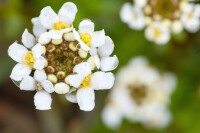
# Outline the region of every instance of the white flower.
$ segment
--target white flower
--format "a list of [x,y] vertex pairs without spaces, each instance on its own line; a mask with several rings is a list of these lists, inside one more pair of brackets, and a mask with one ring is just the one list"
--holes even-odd
[[50,37],[54,39],[59,39],[62,37],[63,33],[66,33],[72,30],[73,29],[73,25],[72,24],[75,18],[75,16],[77,12],[77,8],[75,4],[71,2],[66,2],[61,8],[58,13],[58,14],[55,13],[50,6],[48,6],[42,9],[40,14],[39,18],[36,18],[32,19],[32,23],[34,24],[33,30],[35,35],[39,36],[39,35],[45,31],[45,29],[51,30],[49,32]]
[[168,27],[163,24],[158,22],[154,22],[145,29],[145,35],[147,39],[156,43],[157,44],[163,45],[164,44],[168,43],[170,39],[170,31]]
[[200,27],[200,6],[198,5],[197,5],[188,4],[184,7],[182,17],[181,15],[181,20],[186,30],[191,33],[195,33],[195,32],[199,31]]
[[[75,66],[74,70],[73,70],[76,74],[68,76],[67,79],[67,81],[72,87],[77,88],[76,98],[81,110],[88,111],[94,110],[93,109],[95,105],[95,97],[94,90],[111,89],[114,83],[114,76],[111,72],[107,73],[99,71],[94,73],[91,72],[91,68],[89,63],[88,62],[84,62]],[[69,94],[65,96],[67,97],[71,96]]]
[[94,31],[94,23],[89,20],[84,20],[80,22],[79,27],[79,31],[77,32],[74,28],[73,33],[75,37],[77,41],[78,40],[80,45],[83,50],[88,51],[89,51],[91,47],[98,47],[104,44],[105,40],[105,34],[104,30],[98,31]]
[[132,5],[129,3],[125,3],[122,7],[120,14],[120,16],[123,22],[128,24],[130,28],[134,29],[139,30],[143,29],[145,25],[145,21],[143,13],[141,8],[137,6],[133,5]]
[[136,6],[143,7],[147,4],[148,0],[134,0],[134,3]]
[[36,109],[41,110],[47,110],[51,109],[51,103],[52,101],[51,97],[49,93],[53,93],[54,91],[54,87],[52,83],[48,80],[47,81],[47,76],[44,70],[36,70],[34,73],[34,78],[30,76],[23,77],[23,78],[20,84],[20,90],[32,91],[36,90],[37,91],[34,97],[34,103],[36,107]]
[[124,117],[125,118],[132,122],[138,122],[142,123],[145,127],[150,128],[163,128],[167,127],[171,119],[171,114],[168,110],[168,106],[170,99],[170,97],[175,87],[176,83],[176,79],[174,75],[170,73],[166,73],[162,75],[155,69],[149,66],[147,61],[143,57],[139,57],[130,61],[129,65],[121,69],[117,74],[116,83],[109,96],[109,100],[102,114],[102,118],[105,124],[109,127],[113,129],[117,129],[120,125]]
[[[44,52],[44,48],[39,43],[35,45],[35,40],[33,36],[26,30],[25,30],[22,36],[22,41],[24,45],[24,46],[19,44],[16,42],[15,42],[10,46],[8,50],[8,55],[15,61],[19,63],[14,67],[10,76],[11,78],[12,79],[16,81],[21,81],[24,76],[28,76],[33,68],[36,69],[42,70],[44,68],[45,64],[45,60],[43,56],[42,55]],[[31,48],[31,50],[29,50],[26,48]]]

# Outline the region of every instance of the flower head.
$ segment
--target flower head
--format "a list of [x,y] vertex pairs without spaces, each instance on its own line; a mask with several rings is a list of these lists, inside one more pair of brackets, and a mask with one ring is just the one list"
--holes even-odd
[[145,58],[139,57],[134,59],[125,67],[120,70],[118,74],[116,79],[116,83],[110,94],[108,99],[108,103],[104,109],[102,114],[102,118],[105,124],[109,127],[115,129],[120,126],[123,118],[125,118],[133,122],[133,121],[142,123],[145,127],[150,128],[165,128],[169,123],[171,119],[171,115],[168,109],[168,105],[170,100],[171,93],[172,93],[175,87],[176,81],[174,74],[168,73],[160,74],[156,69],[149,66]]

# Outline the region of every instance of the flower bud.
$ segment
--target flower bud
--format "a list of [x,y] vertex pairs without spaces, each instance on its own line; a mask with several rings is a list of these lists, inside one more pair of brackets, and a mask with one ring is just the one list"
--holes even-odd
[[57,78],[54,74],[49,74],[47,77],[47,79],[53,83],[57,83],[58,79]]
[[72,51],[77,51],[78,47],[77,49],[77,44],[73,43],[75,42],[70,42],[69,47]]
[[67,94],[65,93],[69,92],[69,86],[63,82],[61,82],[56,84],[55,85],[55,92],[59,94]]
[[82,49],[79,49],[78,53],[81,58],[86,58],[88,53]]
[[62,43],[63,41],[62,37],[61,39],[53,39],[52,42],[53,44],[58,45]]
[[65,78],[66,77],[66,73],[62,71],[59,71],[57,74],[57,78],[60,80]]
[[64,39],[67,41],[75,41],[76,40],[72,32],[68,32],[70,33],[65,33],[64,35]]

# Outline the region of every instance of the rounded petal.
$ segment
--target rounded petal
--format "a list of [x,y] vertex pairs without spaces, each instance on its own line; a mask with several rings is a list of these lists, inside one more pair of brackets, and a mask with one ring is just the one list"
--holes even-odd
[[87,62],[90,64],[91,70],[94,70],[95,68],[99,69],[100,68],[100,64],[101,62],[99,57],[97,56],[99,55],[93,55],[95,56],[90,56],[92,57],[88,58]]
[[105,31],[103,30],[99,31],[97,31],[93,33],[91,45],[93,47],[98,47],[104,44],[105,42]]
[[91,56],[92,55],[93,57],[93,55],[97,55],[98,53],[97,52],[97,48],[93,47],[91,47],[89,52]]
[[95,95],[94,90],[90,88],[85,88],[87,89],[79,89],[77,92],[77,101],[79,106],[81,110],[85,111],[89,111],[93,110],[95,105],[95,100],[94,102],[95,98]]
[[36,109],[41,110],[47,110],[51,109],[51,105],[52,101],[51,95],[45,91],[39,91],[35,94],[34,99],[34,103],[36,107]]
[[133,14],[132,9],[132,5],[129,3],[125,3],[122,7],[121,11],[120,12],[120,16],[123,22],[127,23],[131,21],[132,19],[132,12]]
[[72,24],[75,18],[77,11],[78,11],[76,5],[74,3],[70,2],[66,2],[61,8],[59,11],[58,15],[59,15],[60,20],[61,20],[68,24]]
[[20,81],[26,76],[30,75],[31,71],[31,68],[23,64],[19,63],[17,64],[16,64],[11,73],[10,78],[16,81]]
[[33,32],[36,37],[38,37],[43,33],[47,31],[48,30],[44,27],[42,25],[38,17],[35,18],[34,17],[31,21],[33,25]]
[[49,33],[49,37],[53,39],[61,39],[62,37],[62,33],[58,30],[50,30]]
[[24,45],[25,46],[28,48],[31,48],[35,45],[36,41],[34,36],[30,33],[29,33],[27,29],[26,28],[22,36],[22,42]]
[[86,20],[81,21],[79,25],[79,31],[82,35],[82,33],[86,33],[93,34],[94,30],[94,23],[90,20],[86,19]]
[[21,82],[20,85],[20,90],[33,91],[36,89],[36,82],[34,78],[30,76],[25,76]]
[[113,87],[115,78],[113,74],[109,72],[110,73],[100,72],[96,72],[92,75],[91,80],[91,87],[96,90],[109,89],[111,89]]
[[111,57],[103,57],[101,60],[101,70],[104,71],[112,71],[113,70],[118,66],[119,62],[118,58],[115,56]]
[[41,56],[35,60],[34,64],[34,68],[38,70],[42,70],[45,66],[46,61],[44,57]]
[[49,35],[49,32],[45,32],[41,34],[38,39],[38,42],[43,45],[50,43],[51,39]]
[[46,80],[41,83],[41,84],[44,90],[49,93],[53,93],[54,91],[54,87],[52,83],[53,82],[48,81],[50,80]]
[[134,1],[137,7],[138,6],[139,7],[143,7],[147,4],[147,0],[134,0]]
[[41,44],[39,44],[39,43],[35,45],[32,49],[32,51],[34,58],[38,58],[43,54],[44,54],[45,51]]
[[63,82],[62,82],[55,84],[55,92],[59,94],[64,94],[68,93],[70,88],[69,87],[68,85]]
[[54,12],[50,6],[46,6],[48,7],[43,8],[41,11],[39,18],[41,23],[44,27],[48,29],[52,29],[53,28],[53,24],[58,21],[59,21],[59,19],[58,15]]
[[112,40],[109,36],[106,36],[104,45],[103,45],[98,48],[98,52],[100,56],[101,57],[110,56],[112,53],[114,49],[114,44]]
[[41,83],[47,79],[47,76],[44,70],[36,70],[34,73],[34,78],[36,81]]
[[80,86],[84,79],[84,76],[80,75],[81,74],[77,74],[75,75],[69,75],[67,78],[67,83],[68,83],[72,86],[76,88],[78,88]]
[[76,91],[75,93],[76,89],[75,88],[71,88],[73,89],[70,89],[69,93],[67,93],[65,97],[68,101],[73,103],[77,103]]
[[79,74],[86,75],[90,74],[91,72],[90,64],[87,62],[83,62],[79,64],[74,67],[73,72],[75,72]]
[[8,54],[14,61],[18,62],[22,62],[22,61],[24,57],[28,51],[27,48],[26,48],[23,46],[15,42],[10,46],[9,46],[8,50]]

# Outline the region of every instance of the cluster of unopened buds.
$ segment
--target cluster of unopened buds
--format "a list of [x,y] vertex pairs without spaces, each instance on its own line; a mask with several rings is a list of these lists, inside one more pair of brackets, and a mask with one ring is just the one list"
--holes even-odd
[[36,91],[34,98],[34,102],[36,109],[43,110],[51,109],[52,99],[50,93],[56,92],[58,94],[65,94],[66,99],[71,102],[75,103],[77,102],[81,110],[90,111],[95,107],[95,97],[94,90],[110,89],[113,86],[115,77],[110,71],[114,70],[118,65],[118,58],[115,56],[111,56],[114,49],[114,44],[110,37],[106,36],[104,30],[98,31],[94,31],[94,23],[87,19],[80,22],[78,31],[72,27],[77,12],[77,8],[75,4],[67,1],[61,8],[57,15],[49,6],[42,9],[39,17],[34,18],[32,19],[34,36],[26,29],[22,36],[22,45],[15,41],[9,48],[8,51],[9,56],[15,61],[18,62],[13,69],[10,78],[18,85],[21,90]]
[[141,30],[145,28],[145,35],[147,39],[157,44],[164,44],[168,43],[171,37],[171,34],[180,34],[183,30],[184,28],[187,32],[194,33],[200,30],[200,5],[195,4],[191,2],[188,1],[190,0],[134,0],[134,4],[133,5],[129,3],[125,3],[122,8],[120,14],[122,21],[128,24],[130,28],[137,30]]

